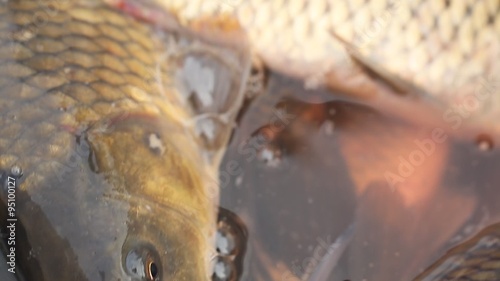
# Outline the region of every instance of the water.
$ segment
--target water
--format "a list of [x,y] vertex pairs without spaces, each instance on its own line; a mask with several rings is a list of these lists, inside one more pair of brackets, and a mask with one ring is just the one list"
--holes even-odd
[[500,152],[487,134],[458,138],[437,127],[419,126],[391,118],[364,106],[341,100],[319,90],[307,92],[298,82],[272,74],[269,83],[268,92],[254,101],[242,115],[221,167],[221,206],[238,215],[248,229],[247,250],[244,259],[244,270],[241,280],[271,281],[307,280],[315,270],[331,244],[352,224],[356,225],[348,246],[337,263],[329,280],[411,280],[454,246],[462,242],[487,226],[500,220],[500,208],[496,202],[500,191],[496,184],[500,178],[496,170],[500,163]]

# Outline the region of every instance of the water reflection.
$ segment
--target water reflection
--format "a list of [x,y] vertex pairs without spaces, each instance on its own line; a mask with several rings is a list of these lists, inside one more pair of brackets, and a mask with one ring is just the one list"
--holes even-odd
[[333,100],[330,93],[304,90],[300,83],[272,74],[267,93],[259,98],[246,110],[234,135],[222,166],[223,179],[221,205],[240,216],[249,229],[249,248],[245,263],[245,280],[305,280],[315,271],[327,249],[352,223],[356,224],[352,240],[333,271],[333,280],[411,280],[445,254],[447,250],[463,242],[487,226],[498,221],[500,212],[493,199],[499,195],[495,183],[499,176],[493,170],[500,162],[500,154],[486,135],[457,140],[438,127],[421,126],[390,118],[369,108],[342,100]]

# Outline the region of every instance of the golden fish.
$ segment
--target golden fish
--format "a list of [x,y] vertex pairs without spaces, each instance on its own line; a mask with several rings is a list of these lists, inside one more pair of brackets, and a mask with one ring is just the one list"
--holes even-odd
[[14,239],[7,244],[6,252],[9,272],[23,272],[27,280],[210,280],[212,272],[218,195],[216,170],[221,153],[229,136],[232,120],[240,103],[249,63],[246,51],[229,50],[188,36],[160,31],[97,0],[70,0],[52,1],[22,0],[0,2],[0,169],[3,189],[1,195],[1,221]]

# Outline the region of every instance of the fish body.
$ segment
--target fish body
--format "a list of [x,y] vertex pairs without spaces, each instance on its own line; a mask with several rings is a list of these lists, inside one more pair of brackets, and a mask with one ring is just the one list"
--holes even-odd
[[[308,87],[326,87],[345,93],[347,97],[371,106],[385,113],[392,114],[414,122],[423,123],[444,127],[452,133],[467,127],[474,133],[486,131],[498,140],[500,133],[500,127],[494,121],[500,113],[498,89],[500,79],[498,62],[500,58],[500,0],[439,1],[425,0],[413,1],[401,0],[347,1],[321,0],[281,0],[273,1],[251,0],[206,0],[192,1],[150,0],[149,2],[166,8],[173,17],[165,25],[186,27],[198,34],[228,42],[237,41],[237,29],[227,26],[238,26],[247,38],[253,53],[271,69],[304,80]],[[120,2],[134,3],[134,0],[106,0],[113,3]]]
[[241,100],[242,87],[249,67],[246,53],[223,49],[186,36],[160,31],[99,1],[70,0],[42,1],[21,0],[0,2],[0,166],[2,186],[0,215],[2,224],[14,218],[16,240],[5,250],[15,252],[15,267],[33,281],[64,280],[209,280],[212,272],[218,196],[217,163],[230,131],[230,123]]

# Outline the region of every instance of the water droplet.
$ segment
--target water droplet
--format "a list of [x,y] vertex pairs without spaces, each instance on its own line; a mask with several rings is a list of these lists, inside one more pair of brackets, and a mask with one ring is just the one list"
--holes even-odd
[[17,38],[23,41],[27,41],[32,38],[33,38],[35,34],[29,30],[25,29],[23,29],[20,33],[20,39],[19,37]]
[[322,128],[322,129],[325,134],[325,135],[329,136],[333,135],[334,129],[334,123],[331,121],[327,120],[323,123]]
[[230,281],[234,280],[235,272],[233,263],[228,259],[219,257],[215,265],[214,270],[213,278],[211,278],[215,281]]
[[478,135],[476,139],[476,144],[480,151],[489,151],[493,149],[494,145],[494,143],[492,139],[489,135],[483,134],[479,135]]
[[150,133],[152,134],[148,134],[147,138],[148,146],[151,150],[159,155],[163,155],[166,149],[160,136],[156,133]]
[[272,145],[268,144],[263,147],[263,148],[259,150],[258,155],[259,160],[260,160],[265,163],[268,167],[272,167],[274,168],[279,167],[282,161],[282,150]]
[[220,132],[226,128],[226,124],[218,118],[209,116],[211,117],[204,117],[196,119],[195,127],[195,131],[196,135],[200,137],[206,145],[210,148],[216,146],[219,141],[221,136]]
[[225,255],[230,255],[234,253],[236,246],[236,238],[234,234],[228,228],[224,227],[217,231],[216,238],[216,243],[217,251],[222,255],[227,256]]
[[17,165],[14,165],[11,169],[11,174],[15,177],[21,177],[23,174],[23,172],[21,167]]
[[237,177],[235,181],[235,186],[240,186],[242,184],[243,178],[241,175]]

